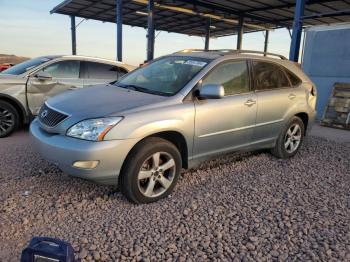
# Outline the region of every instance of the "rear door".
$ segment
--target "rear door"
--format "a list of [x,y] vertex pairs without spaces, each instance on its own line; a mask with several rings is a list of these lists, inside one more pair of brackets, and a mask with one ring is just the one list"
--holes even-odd
[[84,63],[83,61],[84,74],[83,78],[84,82],[84,87],[101,84],[108,83],[118,80],[118,78],[124,74],[122,70],[122,69],[115,65],[96,62],[85,61]]
[[44,71],[52,77],[49,79],[39,79],[36,75],[38,72],[35,73],[30,76],[27,83],[27,93],[28,105],[33,115],[37,115],[43,103],[49,98],[65,91],[83,87],[83,82],[80,78],[80,61],[76,60],[64,60],[62,61],[55,62],[41,69],[41,71]]
[[218,65],[203,79],[202,86],[209,84],[219,84],[223,86],[225,90],[225,97],[221,99],[213,99],[199,100],[195,101],[195,107],[196,111],[195,122],[194,157],[199,158],[223,152],[227,152],[248,146],[250,143],[255,122],[257,107],[255,93],[250,89],[249,72],[246,60],[233,60]]
[[252,61],[253,81],[254,86],[257,97],[258,107],[257,111],[256,126],[254,130],[253,143],[261,143],[270,142],[277,138],[282,128],[288,111],[298,99],[298,95],[296,91],[292,86],[283,67],[276,63],[257,60],[256,61]]

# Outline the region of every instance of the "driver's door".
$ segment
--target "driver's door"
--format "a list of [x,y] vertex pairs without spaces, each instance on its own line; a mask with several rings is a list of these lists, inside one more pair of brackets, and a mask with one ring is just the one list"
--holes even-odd
[[49,98],[63,92],[67,90],[72,90],[83,87],[83,81],[79,78],[80,72],[80,61],[74,60],[66,60],[53,63],[45,67],[41,71],[46,72],[45,77],[40,77],[40,71],[33,74],[29,77],[27,84],[27,95],[28,105],[33,115],[37,115],[43,103]]

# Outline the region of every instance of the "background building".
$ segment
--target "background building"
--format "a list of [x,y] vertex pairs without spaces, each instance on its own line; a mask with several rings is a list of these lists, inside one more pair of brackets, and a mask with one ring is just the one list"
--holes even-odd
[[329,98],[331,94],[334,83],[341,82],[350,83],[350,24],[340,24],[342,25],[320,26],[312,27],[306,30],[306,34],[304,52],[302,66],[306,74],[313,80],[317,87],[318,92],[317,111],[317,118],[321,119]]

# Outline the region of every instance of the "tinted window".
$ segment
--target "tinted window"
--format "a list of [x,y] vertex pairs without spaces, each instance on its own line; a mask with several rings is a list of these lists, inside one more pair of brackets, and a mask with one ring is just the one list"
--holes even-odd
[[302,81],[295,75],[289,71],[287,70],[285,70],[289,78],[292,85],[292,86],[296,86],[300,84]]
[[290,87],[290,84],[288,80],[286,75],[281,67],[275,64],[266,62],[262,62],[254,61],[253,64],[253,68],[254,72],[253,77],[254,77],[255,89],[258,90],[266,90],[286,87]]
[[225,95],[231,95],[249,92],[249,76],[247,68],[247,64],[246,61],[235,61],[233,62],[225,63],[218,66],[212,71],[209,74],[203,81],[202,85],[209,84],[219,84],[223,86],[225,90]]
[[178,57],[170,56],[168,57],[164,57],[154,61],[147,65],[139,68],[131,72],[118,82],[115,85],[122,87],[134,89],[143,92],[153,93],[168,96],[173,95],[180,91],[190,80],[208,64],[210,60],[201,58],[180,56]]
[[91,62],[86,62],[88,73],[88,78],[93,79],[105,79],[114,80],[118,79],[118,74],[119,68],[116,66],[108,64],[99,63]]
[[24,73],[31,69],[32,69],[42,64],[51,60],[51,58],[41,57],[39,58],[31,59],[16,65],[6,70],[2,71],[3,74],[19,75]]
[[44,68],[43,71],[47,72],[48,73],[53,77],[58,78],[79,78],[80,62],[78,61],[62,61],[60,62],[54,63]]
[[120,77],[128,73],[128,71],[126,69],[122,68],[119,67],[119,77]]

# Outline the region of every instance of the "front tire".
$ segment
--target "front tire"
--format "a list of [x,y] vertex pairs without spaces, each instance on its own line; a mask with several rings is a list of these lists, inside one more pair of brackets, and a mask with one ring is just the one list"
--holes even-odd
[[275,146],[271,151],[273,155],[279,158],[285,159],[294,156],[299,150],[303,142],[305,134],[305,127],[303,121],[298,117],[294,115],[289,121],[284,128],[278,138]]
[[152,137],[146,139],[138,144],[131,152],[127,159],[125,164],[122,169],[119,180],[120,190],[126,198],[132,202],[140,204],[154,202],[169,195],[175,186],[179,177],[182,165],[182,160],[179,151],[176,146],[166,140],[160,138]]
[[8,136],[11,134],[18,128],[19,124],[19,114],[15,108],[9,103],[5,101],[0,101],[0,138],[3,138]]

